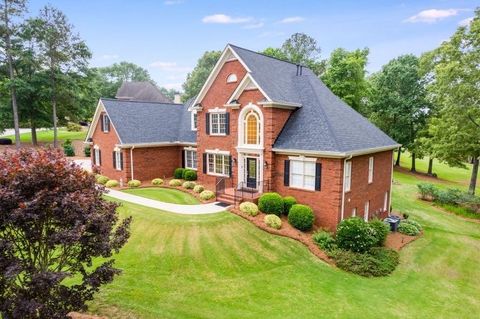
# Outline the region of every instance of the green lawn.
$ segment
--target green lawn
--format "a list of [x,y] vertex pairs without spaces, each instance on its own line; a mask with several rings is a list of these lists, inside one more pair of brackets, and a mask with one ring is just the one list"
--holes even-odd
[[[84,140],[88,131],[75,132],[71,132],[64,130],[58,130],[58,139],[61,141],[65,141],[66,139],[75,140]],[[53,130],[43,130],[41,131],[37,131],[37,138],[38,142],[45,143],[53,143]],[[27,133],[20,134],[20,139],[22,143],[31,143],[31,132]],[[5,138],[10,138],[15,143],[15,138],[14,134],[9,136],[5,136]]]
[[176,189],[162,188],[140,188],[136,189],[127,189],[122,191],[139,196],[161,201],[163,202],[179,204],[198,204],[200,203],[196,198],[189,194]]
[[132,235],[128,243],[117,257],[117,264],[124,272],[112,284],[103,287],[90,307],[91,312],[115,318],[392,318],[477,318],[480,310],[480,269],[478,265],[480,254],[480,224],[466,221],[454,215],[441,212],[427,203],[416,199],[416,178],[410,175],[395,172],[394,209],[408,212],[425,225],[425,235],[401,251],[401,264],[390,277],[367,279],[330,267],[315,257],[301,244],[296,241],[264,232],[238,216],[228,213],[198,216],[190,215],[177,215],[126,203],[119,210],[123,216],[133,215]]

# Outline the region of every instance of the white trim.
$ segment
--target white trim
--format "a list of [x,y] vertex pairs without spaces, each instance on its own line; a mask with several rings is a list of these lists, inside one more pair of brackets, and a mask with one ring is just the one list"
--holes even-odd
[[368,221],[369,215],[370,201],[371,200],[367,200],[365,203],[364,212],[364,219],[367,223]]
[[[198,129],[198,111],[194,109],[194,110],[189,111],[191,112],[191,118],[190,116],[191,122],[191,130],[193,131],[197,131]],[[196,115],[197,118],[196,125],[194,119]]]
[[[230,166],[230,155],[225,153],[221,151],[215,153],[206,151],[204,152],[208,155],[206,156],[207,164],[206,162],[207,168],[207,175],[219,176],[224,177],[230,177],[230,175],[229,174],[232,168]],[[217,156],[221,156],[222,158],[222,169],[223,173],[224,174],[215,172],[216,170],[216,162]],[[213,167],[214,171],[212,172],[210,171],[209,158],[211,154],[213,157]],[[229,169],[227,173],[225,175],[225,164],[228,163],[229,165]],[[227,157],[227,163],[225,160]]]
[[[350,191],[351,191],[352,175],[352,161],[350,160],[346,160],[345,163],[344,168],[343,172],[344,170],[343,178],[344,176],[343,185],[343,192],[346,193]],[[347,170],[348,172],[348,189],[347,186]],[[347,163],[348,165],[348,171],[347,168]]]
[[95,145],[94,150],[94,165],[97,166],[101,166],[100,159],[100,147],[99,149],[98,145]]
[[230,152],[229,151],[225,151],[217,149],[211,150],[212,149],[207,149],[206,148],[205,153],[216,154],[226,155],[230,155]]
[[130,165],[131,169],[131,180],[135,179],[134,178],[134,167],[133,154],[133,150],[135,147],[136,146],[132,146],[130,149],[130,157],[131,167]]
[[227,61],[233,59],[228,57],[233,55],[242,65],[246,70],[249,74],[251,71],[244,62],[231,47],[230,45],[227,45],[223,51],[219,59],[211,72],[192,105],[195,105],[202,101],[205,95],[208,91],[219,73],[221,68]]
[[98,124],[99,119],[102,112],[106,113],[110,120],[110,125],[111,127],[110,132],[113,127],[113,129],[120,143],[122,143],[122,140],[115,127],[115,126],[111,120],[111,118],[101,100],[100,98],[95,112],[95,113],[86,136],[85,140],[88,144],[88,139],[93,137],[93,133],[95,132],[95,129]]
[[267,100],[267,101],[271,101],[271,100],[266,93],[258,84],[249,72],[243,78],[237,87],[227,101],[228,101],[227,104],[234,100],[238,99],[245,90],[249,90],[258,89],[261,93]]
[[226,81],[226,83],[236,83],[238,80],[237,75],[235,73],[231,73],[227,76]]
[[347,161],[352,159],[351,155],[350,157],[344,159],[343,163],[342,186],[342,194],[341,207],[340,218],[341,222],[344,218],[345,202],[345,192],[343,191],[344,189],[344,183],[345,177],[344,179],[345,170],[345,166]]
[[117,147],[114,148],[115,158],[115,170],[120,171],[122,171],[121,158],[121,152],[119,148]]
[[352,217],[355,217],[357,212],[357,208],[355,206],[352,210]]
[[383,210],[384,212],[388,210],[388,203],[389,193],[387,190],[384,195],[384,203]]
[[267,108],[269,107],[273,108],[288,109],[292,110],[297,108],[302,107],[302,104],[296,103],[283,102],[271,101],[263,101],[257,103],[262,106]]
[[306,157],[302,155],[298,156],[289,156],[289,160],[297,161],[312,162],[316,162],[317,160],[317,158],[310,157]]
[[394,152],[392,149],[392,153],[391,170],[391,180],[389,193],[389,197],[387,211],[388,211],[388,215],[389,217],[391,213],[390,211],[391,203],[392,193],[393,183],[393,179],[394,161]]
[[287,149],[273,148],[272,151],[280,154],[291,155],[295,155],[299,154],[315,156],[319,157],[338,158],[343,158],[357,156],[391,150],[394,150],[401,146],[401,144],[397,144],[395,145],[364,149],[348,152],[339,152],[321,151],[303,150]]
[[208,112],[211,113],[225,113],[228,111],[224,108],[222,108],[222,109],[218,107],[216,107],[212,109],[208,109]]
[[184,146],[184,150],[193,151],[197,151],[197,148],[195,147],[190,146],[186,146],[185,148]]
[[373,183],[374,173],[374,157],[372,156],[371,155],[368,159],[369,162],[368,167],[368,184],[369,184]]
[[[220,111],[212,111],[209,117],[209,135],[216,136],[226,136],[227,134],[227,119],[226,112]],[[220,132],[222,127],[220,121],[220,115],[225,115],[224,130],[224,132]],[[214,122],[214,117],[218,117],[216,121],[217,128],[217,132],[213,132]]]
[[[237,149],[254,149],[258,150],[263,149],[264,145],[264,118],[263,113],[259,107],[255,105],[250,102],[250,103],[243,108],[242,109],[238,117],[238,124]],[[258,131],[259,144],[245,144],[245,123],[246,115],[253,110],[258,116],[258,126],[259,132]]]
[[138,143],[120,144],[116,145],[121,148],[129,148],[133,147],[142,148],[154,147],[173,146],[196,146],[197,144],[196,143],[177,141],[173,142],[169,142],[147,143]]
[[[289,165],[290,163],[289,173],[290,171],[289,180],[289,187],[306,190],[315,191],[315,186],[316,170],[315,166],[316,162],[316,158],[313,159],[300,156],[301,157],[289,157],[290,160]],[[293,166],[295,162],[303,164],[302,165],[302,172],[301,174],[293,172]],[[313,164],[313,175],[307,175],[305,171],[306,165],[306,163],[311,164]],[[302,185],[294,185],[293,183],[294,177],[293,179],[293,175],[302,176]],[[305,180],[305,176],[313,177],[313,185],[309,187],[307,186],[306,185]]]
[[[198,156],[197,150],[198,149],[189,147],[191,148],[186,147],[185,149],[184,147],[184,158],[185,168],[193,170],[197,171],[196,170],[198,169]],[[188,154],[191,153],[192,155],[191,162],[192,160],[192,165],[193,165],[197,166],[197,167],[189,166],[188,165]],[[195,159],[194,161],[193,155],[195,152]]]
[[[237,162],[238,179],[239,185],[242,183],[246,185],[246,160],[247,157],[257,157],[257,183],[263,181],[264,175],[264,160],[263,149],[250,149],[244,152],[239,150],[237,154],[238,161]],[[260,193],[263,192],[263,183],[261,183],[257,189]]]

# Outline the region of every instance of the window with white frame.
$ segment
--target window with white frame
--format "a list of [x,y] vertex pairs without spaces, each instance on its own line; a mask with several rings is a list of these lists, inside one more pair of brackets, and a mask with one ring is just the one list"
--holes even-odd
[[357,208],[355,208],[357,207],[353,208],[352,213],[352,217],[355,217],[357,213]]
[[110,131],[110,122],[109,117],[105,114],[103,114],[102,119],[102,129],[104,133],[105,131],[105,133]]
[[374,168],[374,157],[372,156],[373,157],[369,157],[368,175],[368,182],[369,184],[373,182]]
[[230,74],[229,74],[227,78],[227,83],[232,83],[237,82],[237,78],[236,74],[232,74],[234,73]]
[[385,191],[384,200],[384,206],[383,210],[386,211],[387,211],[388,207],[387,208],[388,204],[388,194],[389,196],[388,190],[386,193]]
[[290,158],[290,186],[309,190],[315,190],[315,174],[316,166],[315,168],[316,159],[301,159],[297,160]]
[[351,187],[351,171],[352,165],[351,161],[347,161],[345,162],[344,173],[344,191],[346,192],[350,191]]
[[208,174],[227,176],[230,174],[230,157],[229,155],[208,153],[207,155],[208,159]]
[[365,204],[364,220],[367,221],[368,221],[369,213],[369,211],[370,201],[366,201]]
[[190,169],[197,170],[197,151],[195,150],[185,150],[185,167]]
[[211,113],[209,117],[210,117],[210,134],[215,135],[225,135],[226,133],[226,113]]
[[118,170],[122,170],[122,155],[121,150],[117,148],[117,149],[114,150],[115,162],[115,169]]
[[197,130],[198,121],[198,117],[197,110],[192,110],[191,113],[191,130]]
[[254,110],[250,110],[245,116],[244,123],[244,144],[251,145],[256,145],[260,144],[260,133],[261,129],[260,125],[261,125],[259,116],[258,115]]
[[95,165],[99,166],[101,165],[100,150],[98,146],[95,146],[94,149],[94,161]]

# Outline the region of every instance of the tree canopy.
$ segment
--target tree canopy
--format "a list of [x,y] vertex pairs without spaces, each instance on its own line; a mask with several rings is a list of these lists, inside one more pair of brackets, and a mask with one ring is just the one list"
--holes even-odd
[[136,81],[141,82],[145,81],[155,83],[147,70],[131,62],[121,61],[123,62],[115,63],[110,66],[97,68],[92,71],[98,72],[98,79],[100,86],[100,97],[114,98],[117,91],[123,82],[131,82]]
[[221,55],[222,51],[206,51],[202,56],[197,62],[197,64],[193,70],[187,76],[186,80],[183,85],[184,93],[182,97],[183,101],[185,101],[197,95],[200,91]]

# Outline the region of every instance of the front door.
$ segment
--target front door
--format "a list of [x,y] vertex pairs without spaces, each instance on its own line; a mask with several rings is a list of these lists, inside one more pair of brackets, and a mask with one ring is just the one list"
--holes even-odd
[[257,158],[250,158],[246,157],[247,170],[246,175],[247,187],[250,188],[256,189],[257,187]]

